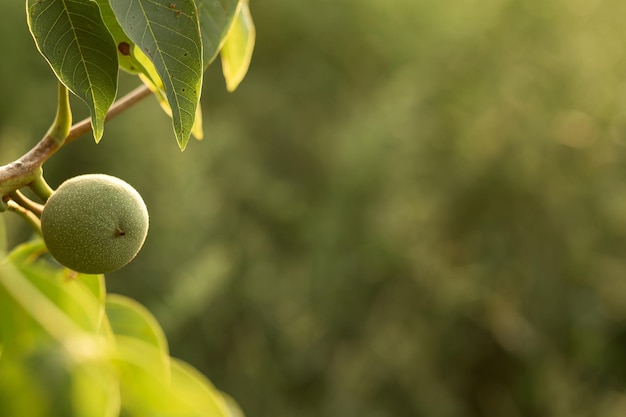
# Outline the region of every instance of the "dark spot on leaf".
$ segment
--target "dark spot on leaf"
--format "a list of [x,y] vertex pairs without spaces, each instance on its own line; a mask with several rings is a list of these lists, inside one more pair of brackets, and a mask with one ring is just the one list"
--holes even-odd
[[121,54],[125,56],[129,56],[130,54],[130,45],[126,42],[122,42],[118,45],[118,49]]
[[175,9],[176,5],[175,7],[175,4],[170,4],[169,7],[171,9]]

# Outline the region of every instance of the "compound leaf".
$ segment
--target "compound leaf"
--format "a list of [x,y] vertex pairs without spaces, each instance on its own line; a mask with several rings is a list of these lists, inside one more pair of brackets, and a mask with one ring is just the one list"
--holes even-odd
[[99,141],[103,132],[106,113],[113,102],[117,93],[118,62],[115,42],[102,18],[97,4],[91,1],[79,0],[27,0],[27,18],[30,31],[40,52],[48,62],[58,79],[74,94],[87,104],[91,113],[94,138]]

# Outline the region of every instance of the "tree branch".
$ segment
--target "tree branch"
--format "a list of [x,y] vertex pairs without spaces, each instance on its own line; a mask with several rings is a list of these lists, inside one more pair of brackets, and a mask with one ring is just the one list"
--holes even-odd
[[[62,145],[47,134],[30,150],[17,160],[0,167],[0,196],[3,196],[28,185],[41,175],[41,168],[44,162],[54,154]],[[105,119],[107,121],[121,113],[152,93],[147,86],[141,85],[133,90],[117,101],[110,108]],[[64,143],[68,143],[91,131],[91,127],[90,118],[86,118],[72,126]]]
[[[107,121],[118,115],[144,98],[151,95],[152,91],[147,86],[143,84],[131,91],[114,103],[110,108],[104,120]],[[90,118],[86,118],[72,126],[68,135],[64,143],[68,143],[73,141],[92,130]]]

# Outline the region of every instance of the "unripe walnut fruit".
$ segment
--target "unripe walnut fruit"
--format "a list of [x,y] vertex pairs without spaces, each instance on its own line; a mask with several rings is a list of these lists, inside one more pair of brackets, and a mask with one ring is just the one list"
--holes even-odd
[[73,270],[84,273],[97,274],[112,272],[126,265],[134,258],[141,248],[147,235],[149,218],[146,206],[140,194],[131,186],[119,178],[102,174],[86,174],[69,179],[60,185],[45,204],[41,219],[43,238],[50,253],[61,264]]

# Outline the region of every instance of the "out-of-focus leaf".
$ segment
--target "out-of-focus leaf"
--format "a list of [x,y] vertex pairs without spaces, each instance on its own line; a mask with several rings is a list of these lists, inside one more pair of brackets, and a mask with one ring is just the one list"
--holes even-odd
[[161,364],[162,352],[154,346],[137,339],[121,336],[118,341],[114,355],[114,361],[119,376],[121,392],[121,400],[123,415],[138,416],[153,416],[186,415],[190,410],[172,388],[171,374],[169,366],[166,373],[161,366],[154,366]]
[[193,0],[179,0],[175,2],[159,0],[110,0],[111,7],[118,21],[125,32],[130,38],[150,59],[163,83],[166,97],[171,108],[175,135],[181,150],[185,148],[192,130],[201,92],[203,72],[202,57],[202,44],[196,7]]
[[101,276],[79,276],[74,279],[68,278],[63,269],[56,268],[43,261],[38,261],[38,257],[44,252],[45,248],[42,241],[38,240],[18,246],[7,258],[21,273],[11,280],[0,276],[0,282],[18,303],[37,321],[54,336],[61,338],[70,335],[66,332],[76,333],[79,329],[96,333],[100,327],[104,309],[102,301],[96,297],[102,297],[103,285]]
[[14,264],[18,266],[22,266],[29,265],[36,261],[40,256],[46,252],[46,247],[44,243],[41,239],[31,241],[27,242],[21,244],[12,250],[8,257],[10,261]]
[[202,140],[204,137],[203,122],[202,107],[200,104],[196,109],[196,115],[192,129],[191,133],[195,139],[200,140]]
[[165,354],[169,352],[166,338],[160,326],[154,317],[145,307],[134,300],[120,295],[108,295],[106,302],[106,313],[110,324],[113,331],[116,336],[126,336],[138,339],[153,346]]
[[171,360],[171,374],[165,375],[153,364],[158,363],[161,352],[153,346],[130,338],[123,337],[116,352],[115,360],[120,378],[122,397],[122,409],[127,415],[148,416],[165,416],[174,415],[218,417],[228,417],[223,400],[220,395],[210,383],[186,365],[176,360]]
[[[0,263],[0,347],[0,415],[23,415],[31,417],[65,416],[72,417],[158,416],[229,417],[223,396],[203,376],[189,366],[170,358],[164,333],[150,312],[131,298],[111,294],[103,304],[104,285],[99,275],[68,275],[65,269],[55,266],[44,258],[45,247],[40,240],[21,245]],[[113,337],[105,338],[103,328]],[[102,312],[106,304],[106,320]]]
[[229,417],[227,406],[221,394],[206,377],[188,364],[177,359],[173,359],[171,368],[172,376],[172,386],[185,401],[193,406],[194,410],[198,413],[206,413],[206,415],[217,417]]
[[[9,263],[2,263],[0,267],[0,284],[6,291],[12,299],[48,333],[60,341],[81,336],[83,328],[91,327],[90,319],[81,312],[81,306],[66,306],[66,310],[74,310],[76,317],[69,318],[62,308],[49,299],[47,295],[57,296],[51,288],[43,284],[43,290],[34,285],[33,280],[41,285],[40,275],[35,273],[28,276]],[[45,290],[50,294],[44,294]]]
[[243,0],[196,0],[202,37],[203,47],[203,60],[205,69],[212,63],[224,43],[226,36],[234,21],[235,17]]
[[[107,369],[105,341],[96,331],[100,316],[95,297],[81,282],[65,280],[62,271],[32,260],[40,250],[40,244],[24,244],[0,264],[0,341],[3,345],[3,355],[0,359],[0,415],[21,415],[47,417],[53,415],[107,417],[117,415],[114,411],[115,399],[114,382],[110,379],[104,380],[92,370]],[[85,404],[84,400],[108,405],[97,410]],[[86,365],[89,381],[84,377],[77,376]],[[88,399],[84,395],[86,391],[91,393]],[[89,386],[80,385],[88,382]]]
[[[37,378],[25,369],[23,361],[16,357],[15,352],[7,352],[0,360],[0,415],[5,416],[14,416],[47,417],[47,413],[49,406],[46,401],[42,401],[42,393],[38,386]],[[2,297],[0,288],[0,302],[5,301]],[[0,304],[0,311],[2,311],[3,304]]]
[[228,34],[220,53],[223,73],[228,91],[234,91],[244,78],[249,68],[255,44],[256,31],[249,8],[248,1],[242,1],[241,8]]
[[62,290],[71,299],[77,298],[80,304],[84,297],[85,301],[80,307],[91,306],[94,317],[93,323],[89,327],[100,327],[104,313],[104,301],[106,294],[104,275],[93,275],[77,273],[64,269],[57,268],[38,260],[47,250],[42,240],[35,240],[18,245],[8,256],[8,260],[35,283],[43,286],[58,289],[53,291]]
[[228,417],[246,417],[243,411],[237,402],[229,395],[223,392],[220,392],[226,406],[227,412]]
[[107,363],[92,361],[83,363],[74,368],[72,374],[71,397],[74,411],[76,416],[85,417],[118,417],[120,412],[121,402],[119,384],[111,366]]
[[[69,277],[68,279],[77,281],[82,283],[86,289],[88,289],[94,296],[98,300],[101,305],[104,305],[105,300],[106,296],[106,287],[105,282],[104,275],[85,274],[80,273]],[[71,275],[69,272],[66,274]]]
[[56,343],[49,335],[37,332],[36,328],[25,325],[13,337],[17,339],[32,338],[32,343],[9,342],[6,355],[0,362],[0,416],[12,416],[47,417],[51,416],[110,417],[117,416],[119,409],[119,391],[113,368],[106,360],[85,360],[85,354],[76,356],[62,344]]
[[117,93],[118,62],[115,42],[102,19],[98,6],[91,1],[27,0],[28,26],[39,50],[46,59],[57,77],[68,89],[86,103],[90,110],[92,117],[93,134],[96,141],[100,140],[103,132],[106,113],[113,102]]
[[7,248],[6,225],[5,227],[4,217],[0,216],[0,259],[1,259],[5,256]]

